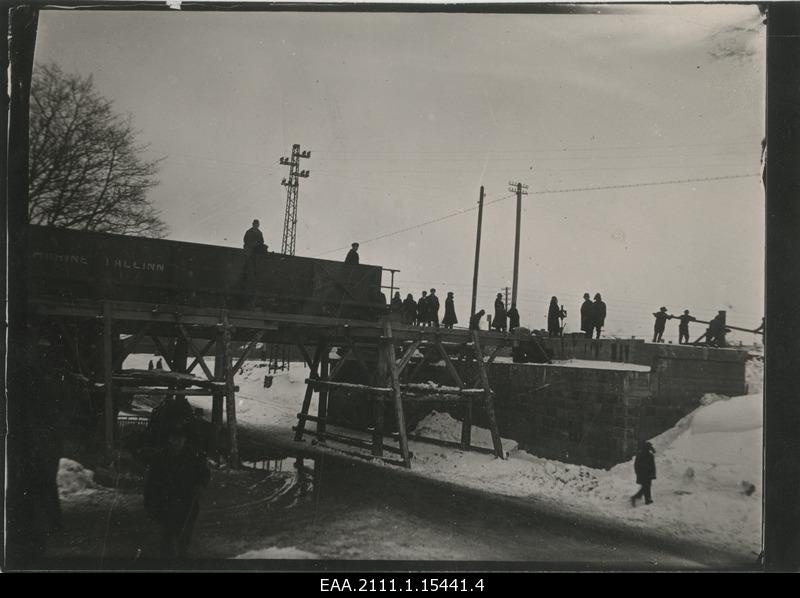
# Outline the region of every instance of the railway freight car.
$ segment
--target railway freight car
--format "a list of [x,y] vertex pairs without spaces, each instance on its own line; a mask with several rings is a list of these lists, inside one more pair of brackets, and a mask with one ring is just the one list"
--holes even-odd
[[359,265],[266,252],[250,255],[241,249],[200,244],[48,227],[29,226],[29,280],[31,296],[56,299],[62,303],[80,299],[146,302],[155,305],[177,305],[237,309],[261,309],[272,312],[374,320],[386,311],[385,297],[380,292],[382,270],[379,266]]

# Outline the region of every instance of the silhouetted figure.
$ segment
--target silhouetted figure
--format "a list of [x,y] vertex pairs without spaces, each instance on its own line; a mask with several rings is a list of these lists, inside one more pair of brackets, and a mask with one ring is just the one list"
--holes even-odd
[[509,332],[514,331],[520,327],[520,316],[515,303],[512,303],[510,308],[507,313],[509,321]]
[[148,366],[148,370],[152,370],[154,369],[154,365],[152,360],[149,360]]
[[348,253],[345,259],[345,264],[352,265],[359,265],[359,255],[358,253],[359,243],[355,242],[351,244],[351,248]]
[[555,337],[560,336],[561,329],[560,320],[561,309],[559,307],[557,296],[553,296],[551,299],[548,310],[547,324],[548,334],[551,337]]
[[439,300],[435,293],[437,291],[433,288],[431,288],[427,301],[427,306],[428,316],[430,324],[438,328],[439,326],[439,318],[438,314],[440,306]]
[[417,325],[422,326],[427,326],[429,323],[429,315],[428,300],[427,291],[423,290],[417,304]]
[[507,327],[507,316],[504,303],[502,297],[502,293],[498,293],[495,302],[494,307],[495,311],[491,327],[498,331],[506,331]]
[[201,493],[210,480],[210,475],[205,454],[196,448],[190,440],[186,426],[176,426],[169,431],[167,442],[153,456],[146,477],[144,493],[144,505],[149,516],[158,523],[160,530],[160,542],[161,556],[167,558],[182,558],[186,556],[197,516],[199,512],[199,500]]
[[655,318],[653,341],[653,343],[659,343],[663,342],[663,335],[667,320],[671,318],[667,313],[667,308],[662,306],[658,312],[654,312],[653,315]]
[[470,330],[480,330],[480,323],[485,314],[485,310],[481,310],[476,313],[470,318],[470,324],[469,326]]
[[156,369],[161,370],[163,370],[163,366],[161,358],[159,358],[156,365]]
[[261,250],[264,245],[264,240],[263,235],[259,228],[260,224],[258,219],[253,220],[252,227],[245,232],[243,240],[243,247],[249,254],[253,254]]
[[402,311],[404,324],[405,323],[410,325],[415,323],[417,318],[417,302],[413,298],[412,294],[409,293],[403,303],[403,307]]
[[656,479],[656,468],[653,454],[655,450],[650,442],[640,442],[639,451],[634,460],[634,468],[636,475],[636,483],[641,485],[640,490],[630,498],[632,506],[636,507],[636,501],[644,496],[646,504],[652,504],[651,488],[652,480]]
[[454,324],[458,323],[455,311],[454,302],[454,292],[448,292],[447,297],[445,301],[445,313],[443,318],[442,323],[445,328],[451,328],[452,330]]
[[581,306],[580,310],[581,318],[581,329],[587,338],[591,338],[594,327],[594,305],[590,299],[590,295],[586,292],[583,296],[584,301]]
[[689,322],[697,320],[693,316],[689,315],[689,309],[684,310],[683,314],[677,318],[679,321],[679,344],[687,344],[690,342],[689,327]]
[[599,340],[606,316],[607,310],[606,305],[602,300],[600,293],[595,294],[593,308],[593,325],[597,334],[596,338]]
[[706,334],[706,341],[708,345],[716,347],[727,347],[725,336],[731,330],[725,327],[726,313],[724,310],[720,310],[717,316],[714,317],[709,324]]
[[395,294],[392,299],[391,304],[391,311],[394,313],[400,313],[402,309],[403,303],[402,299],[399,292],[395,292]]

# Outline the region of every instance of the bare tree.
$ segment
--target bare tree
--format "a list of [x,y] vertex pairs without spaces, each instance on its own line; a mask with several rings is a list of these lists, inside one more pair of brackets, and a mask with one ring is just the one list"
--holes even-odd
[[31,223],[86,230],[163,237],[168,229],[147,197],[147,191],[158,183],[156,177],[160,160],[148,161],[141,157],[146,146],[139,144],[130,118],[115,113],[111,102],[95,91],[92,77],[65,74],[56,64],[38,65],[32,80],[30,110],[29,217]]

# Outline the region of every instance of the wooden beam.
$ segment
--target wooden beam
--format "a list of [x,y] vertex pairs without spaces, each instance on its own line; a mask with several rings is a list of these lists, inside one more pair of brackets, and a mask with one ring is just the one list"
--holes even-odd
[[167,362],[167,366],[172,370],[172,357],[171,352],[167,351],[160,339],[157,335],[151,335],[151,339],[153,340],[155,345],[159,352],[164,358]]
[[111,457],[114,447],[115,415],[113,396],[113,372],[112,349],[112,312],[110,302],[104,302],[103,307],[103,355],[105,394],[104,411],[105,433],[105,445],[108,457]]
[[297,346],[301,354],[305,361],[306,365],[310,368],[312,367],[312,359],[309,354],[304,344],[304,340],[298,330],[294,328],[293,335]]
[[440,340],[437,338],[435,342],[437,349],[444,360],[446,367],[454,381],[455,381],[459,388],[464,388],[464,384],[460,376],[451,361],[448,354],[444,348],[441,344]]
[[397,367],[398,375],[402,375],[403,372],[413,357],[414,354],[422,344],[422,339],[418,339],[415,341],[413,341],[410,347],[405,348],[403,356],[399,361]]
[[231,364],[230,345],[230,329],[227,311],[223,311],[223,344],[224,368],[226,387],[225,399],[226,407],[226,419],[229,443],[229,461],[232,467],[239,468],[238,437],[235,398],[235,394]]
[[257,333],[250,342],[247,346],[237,362],[236,363],[233,369],[234,376],[237,373],[244,363],[244,362],[258,342],[260,341],[264,334],[263,330]]
[[[214,381],[224,381],[225,377],[224,356],[224,348],[222,333],[219,332],[216,340],[215,349],[214,376]],[[224,397],[224,393],[218,392],[213,395],[212,404],[212,423],[217,434],[221,431],[223,423]]]
[[[203,353],[198,353],[192,342],[191,338],[183,324],[178,324],[178,330],[183,337],[188,348],[194,356],[195,358],[191,365],[192,370],[196,363],[200,365],[208,380],[213,380],[214,378],[213,374],[205,363],[203,357]],[[211,343],[208,343],[205,348],[207,349]],[[187,374],[189,370],[187,367]]]
[[[187,368],[187,373],[191,373],[196,366],[203,362],[207,352],[216,342],[216,339],[210,339],[202,349],[197,353],[193,362]],[[210,381],[216,379],[212,376],[208,376],[208,372],[205,372]]]
[[[317,436],[321,442],[324,442],[326,429],[327,408],[328,398],[328,393],[327,389],[321,389],[318,394],[318,409]],[[328,378],[329,368],[329,361],[328,350],[322,356],[320,364],[320,378]]]
[[317,390],[322,389],[340,389],[354,392],[393,395],[393,388],[385,387],[377,387],[369,385],[354,383],[341,382],[311,378],[306,378],[305,383],[312,386]]
[[114,370],[120,369],[127,356],[131,354],[149,329],[149,323],[145,323],[140,327],[139,331],[124,344],[122,353],[114,361]]
[[491,435],[496,456],[501,459],[505,458],[501,440],[497,426],[493,403],[493,393],[491,389],[484,364],[478,330],[472,330],[473,348],[478,364],[480,376],[485,393],[485,408],[489,422]]
[[314,386],[310,383],[319,379],[318,368],[322,355],[327,346],[327,341],[320,339],[316,348],[314,357],[311,364],[311,377],[308,381],[301,409],[302,418],[300,418],[295,432],[294,441],[301,441],[305,428],[305,419],[308,414],[312,395],[314,391]]
[[392,338],[392,332],[391,325],[388,321],[384,323],[384,337],[386,337],[386,358],[394,391],[396,421],[400,438],[400,444],[401,454],[405,467],[410,468],[410,458],[405,420],[395,352],[394,342]]

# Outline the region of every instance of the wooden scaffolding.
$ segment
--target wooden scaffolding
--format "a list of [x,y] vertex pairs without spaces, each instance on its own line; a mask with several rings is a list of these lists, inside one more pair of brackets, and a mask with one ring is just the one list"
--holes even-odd
[[[393,335],[391,322],[382,323],[382,333],[373,344],[356,343],[354,337],[345,331],[343,353],[334,367],[330,369],[330,355],[334,339],[322,336],[317,339],[314,357],[308,355],[302,343],[298,343],[310,371],[294,437],[296,441],[302,441],[305,434],[313,435],[318,443],[325,444],[327,439],[370,451],[369,456],[362,453],[349,453],[361,457],[378,458],[410,468],[412,456],[408,440],[425,441],[457,447],[463,450],[481,450],[471,443],[473,404],[480,404],[486,412],[493,446],[490,452],[502,459],[504,454],[494,412],[494,394],[490,386],[486,368],[505,343],[500,343],[485,362],[478,330],[469,331],[469,341],[461,343],[443,343],[441,329],[418,329],[414,340],[404,340]],[[457,443],[411,435],[407,431],[404,407],[408,402],[437,403],[454,403],[459,406],[462,418],[461,441]],[[328,397],[333,390],[342,397],[363,396],[372,404],[372,440],[328,431]],[[424,367],[436,359],[442,359],[453,386],[420,383],[417,379]],[[363,375],[363,383],[342,382],[337,377],[348,362],[355,362]],[[394,415],[397,432],[388,436],[397,442],[397,446],[385,444],[384,404],[389,404]],[[318,393],[318,411],[316,417],[309,414],[313,392]],[[453,361],[462,364],[462,371],[473,369],[472,376],[462,376]],[[383,459],[384,451],[399,455],[399,459]],[[315,429],[307,429],[307,422],[316,423]]]

